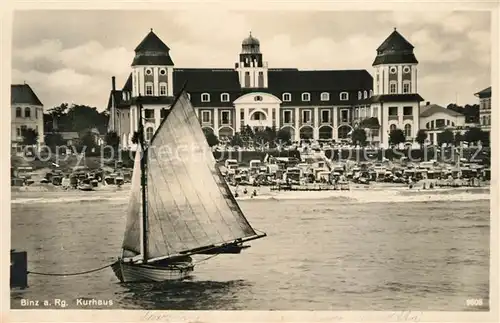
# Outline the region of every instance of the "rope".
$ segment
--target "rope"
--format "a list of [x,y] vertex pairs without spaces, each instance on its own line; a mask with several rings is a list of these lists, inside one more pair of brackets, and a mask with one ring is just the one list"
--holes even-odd
[[86,271],[73,273],[44,273],[31,271],[27,271],[27,274],[43,275],[48,276],[73,276],[86,274],[99,271],[104,269],[110,267],[113,263],[106,265],[98,268]]
[[215,254],[210,256],[209,256],[194,263],[194,265],[205,261],[215,257],[216,256],[220,255],[219,254]]

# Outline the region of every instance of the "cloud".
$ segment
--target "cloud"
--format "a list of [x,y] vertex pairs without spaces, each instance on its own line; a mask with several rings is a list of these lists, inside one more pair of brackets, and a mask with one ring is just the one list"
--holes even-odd
[[[141,11],[137,12],[117,11],[45,11],[16,13],[14,21],[13,42],[13,82],[28,82],[48,107],[67,101],[95,106],[104,110],[109,94],[111,76],[116,76],[119,88],[124,84],[130,71],[135,47],[152,27],[157,35],[171,48],[171,54],[176,67],[213,67],[232,68],[238,59],[242,41],[250,32],[261,41],[261,52],[271,68],[292,67],[303,69],[366,69],[371,72],[376,49],[390,33],[394,27],[415,46],[415,54],[419,62],[419,92],[425,98],[443,105],[454,98],[457,91],[471,103],[475,102],[474,92],[490,85],[490,17],[488,12],[417,11],[413,12],[264,12],[232,12],[217,10],[206,12],[190,10],[182,12]],[[43,23],[58,20],[58,25]]]

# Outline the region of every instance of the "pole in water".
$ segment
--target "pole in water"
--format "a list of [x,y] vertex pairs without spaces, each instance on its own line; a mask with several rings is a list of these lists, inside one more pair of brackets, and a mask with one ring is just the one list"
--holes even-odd
[[10,288],[27,288],[28,284],[27,257],[27,252],[23,251],[18,252],[14,250],[11,250],[10,281]]

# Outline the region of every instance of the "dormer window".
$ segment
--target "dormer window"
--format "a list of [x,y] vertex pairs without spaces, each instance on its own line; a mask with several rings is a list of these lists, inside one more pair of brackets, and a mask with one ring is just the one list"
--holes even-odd
[[368,93],[365,89],[364,94],[364,95],[365,100],[368,96]]
[[22,116],[22,108],[18,107],[17,109],[16,107],[16,117],[21,118]]
[[289,93],[283,93],[282,96],[282,101],[286,102],[290,102],[291,100],[291,94]]
[[26,107],[25,110],[25,118],[31,118],[31,109],[28,107]]
[[162,82],[162,83],[159,84],[159,88],[160,96],[166,96],[167,94],[167,84]]
[[330,99],[330,94],[327,92],[322,92],[320,97],[321,101],[329,101]]
[[230,97],[228,93],[222,93],[221,96],[221,102],[228,102],[230,101]]
[[358,100],[361,100],[362,98],[362,92],[360,91],[358,91]]
[[347,101],[349,99],[348,96],[348,92],[341,92],[340,95],[340,100],[343,101]]
[[153,94],[153,83],[146,83],[145,88],[146,93],[144,93],[148,96],[152,96]]
[[206,93],[202,93],[204,94],[201,94],[201,102],[210,102],[210,94]]
[[310,93],[305,92],[307,93],[302,93],[302,101],[306,102],[310,101]]

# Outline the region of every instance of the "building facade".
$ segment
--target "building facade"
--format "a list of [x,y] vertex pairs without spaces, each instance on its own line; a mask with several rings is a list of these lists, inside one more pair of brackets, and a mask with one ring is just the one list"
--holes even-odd
[[11,148],[12,152],[18,153],[22,152],[25,145],[23,143],[23,134],[26,129],[32,129],[38,133],[38,144],[43,144],[44,140],[43,105],[31,87],[27,84],[15,84],[11,86]]
[[429,144],[435,145],[439,144],[437,139],[439,134],[447,129],[452,131],[453,133],[457,133],[465,134],[467,127],[465,120],[465,115],[455,111],[443,107],[436,104],[430,104],[428,101],[427,104],[421,107],[420,114],[420,129],[425,129],[428,135],[427,139]]
[[175,67],[168,47],[152,30],[135,49],[131,72],[122,89],[117,89],[114,76],[108,103],[110,114],[109,130],[118,132],[123,148],[132,147],[131,139],[138,126],[136,99],[141,94],[146,139],[150,139],[169,109],[174,97],[184,85],[192,103],[196,110],[202,127],[220,137],[230,137],[247,125],[254,127],[272,127],[289,131],[294,142],[303,139],[347,140],[351,131],[358,126],[363,119],[374,117],[378,119],[381,126],[378,132],[370,139],[376,144],[387,145],[390,131],[396,128],[404,129],[408,140],[412,140],[418,132],[420,103],[423,99],[417,93],[417,61],[413,52],[413,46],[395,30],[379,47],[373,66],[375,79],[365,70],[300,70],[292,68],[270,68],[260,49],[260,41],[250,34],[241,44],[241,51],[233,68],[205,69]]
[[489,87],[475,94],[475,96],[479,98],[479,114],[480,126],[483,131],[490,132],[491,128],[491,87]]

